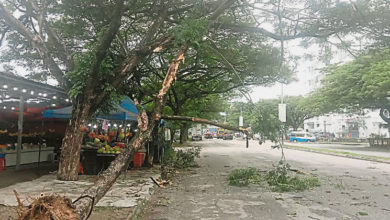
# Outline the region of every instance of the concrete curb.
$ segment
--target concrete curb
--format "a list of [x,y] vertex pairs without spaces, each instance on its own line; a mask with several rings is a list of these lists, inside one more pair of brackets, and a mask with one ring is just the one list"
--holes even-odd
[[[342,153],[329,152],[323,151],[319,151],[315,149],[304,149],[299,146],[289,145],[283,145],[283,147],[287,149],[303,151],[317,153],[327,155],[342,157],[353,159],[357,159],[362,160],[376,162],[390,164],[390,160],[382,160],[378,158],[371,158],[368,154],[367,157],[363,156],[362,157],[358,156],[342,154]],[[352,153],[351,151],[350,153]]]

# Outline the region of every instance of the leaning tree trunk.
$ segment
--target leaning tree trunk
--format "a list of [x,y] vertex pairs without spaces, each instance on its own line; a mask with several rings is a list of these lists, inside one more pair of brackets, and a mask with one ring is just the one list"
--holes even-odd
[[187,49],[183,47],[176,58],[171,64],[155,102],[154,112],[149,120],[145,110],[142,110],[137,100],[135,102],[140,112],[138,116],[138,123],[139,131],[129,144],[127,144],[122,153],[117,156],[116,158],[91,187],[85,191],[83,193],[79,200],[75,203],[76,211],[79,215],[81,219],[86,219],[88,216],[89,210],[92,210],[93,206],[105,195],[114,183],[124,169],[125,170],[128,166],[131,158],[135,152],[151,139],[152,132],[159,122],[161,118],[161,112],[164,106],[165,96],[176,76],[179,64],[184,60],[184,51]]
[[90,117],[90,103],[78,100],[77,104],[74,104],[73,107],[71,118],[66,129],[65,136],[62,142],[61,150],[61,154],[58,171],[57,178],[61,180],[73,181],[78,179],[78,166],[80,158],[80,154],[82,141],[86,126]]
[[185,143],[188,139],[188,123],[183,123],[180,128],[180,142],[181,144]]

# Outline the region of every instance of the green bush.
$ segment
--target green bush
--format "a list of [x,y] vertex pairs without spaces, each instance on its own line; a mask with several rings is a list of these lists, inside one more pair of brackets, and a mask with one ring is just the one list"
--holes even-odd
[[200,153],[201,149],[200,147],[191,147],[193,148],[175,150],[171,148],[165,152],[164,157],[164,164],[170,167],[181,169],[186,168],[193,167],[197,167],[198,165],[195,160],[195,159],[200,157]]
[[265,179],[270,187],[272,191],[282,192],[293,191],[301,191],[321,185],[318,178],[313,176],[309,177],[304,177],[297,175],[293,176],[293,177],[289,175],[288,171],[290,167],[288,163],[279,162],[279,163],[275,170],[270,171],[265,175]]
[[229,183],[230,185],[239,186],[246,186],[252,183],[254,184],[262,182],[261,176],[255,168],[243,168],[245,169],[240,169],[234,170],[230,173],[229,178]]
[[238,169],[232,171],[229,176],[229,185],[238,186],[246,186],[250,184],[255,184],[262,185],[265,183],[269,186],[272,191],[280,192],[295,191],[301,191],[321,185],[320,184],[319,179],[313,176],[305,177],[298,175],[291,176],[288,171],[289,169],[289,165],[285,163],[279,163],[277,167],[273,170],[269,171],[262,175],[258,170],[254,168],[250,168]]

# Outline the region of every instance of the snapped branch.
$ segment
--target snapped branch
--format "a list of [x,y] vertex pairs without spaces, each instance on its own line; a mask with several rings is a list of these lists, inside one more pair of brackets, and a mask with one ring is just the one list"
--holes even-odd
[[170,120],[187,121],[198,123],[205,124],[213,125],[218,127],[230,130],[242,132],[246,134],[248,134],[248,130],[245,128],[238,127],[225,124],[201,118],[192,117],[186,116],[166,115],[162,115],[161,118],[166,120]]

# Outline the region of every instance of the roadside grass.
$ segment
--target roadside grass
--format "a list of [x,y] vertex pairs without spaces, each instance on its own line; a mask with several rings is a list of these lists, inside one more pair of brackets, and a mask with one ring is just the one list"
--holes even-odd
[[255,168],[249,168],[237,169],[232,171],[229,176],[229,185],[236,186],[247,186],[250,184],[255,184],[267,187],[269,187],[271,191],[278,192],[301,191],[320,186],[320,182],[318,178],[314,176],[305,176],[298,174],[292,175],[288,170],[289,167],[288,164],[280,164],[273,170],[261,172]]
[[325,153],[333,155],[338,155],[350,157],[360,159],[374,160],[377,161],[377,160],[382,161],[389,161],[390,163],[390,157],[384,157],[380,156],[368,155],[361,154],[350,152],[327,149],[313,148],[293,145],[287,144],[282,145],[287,148],[299,150],[312,151],[312,152]]

